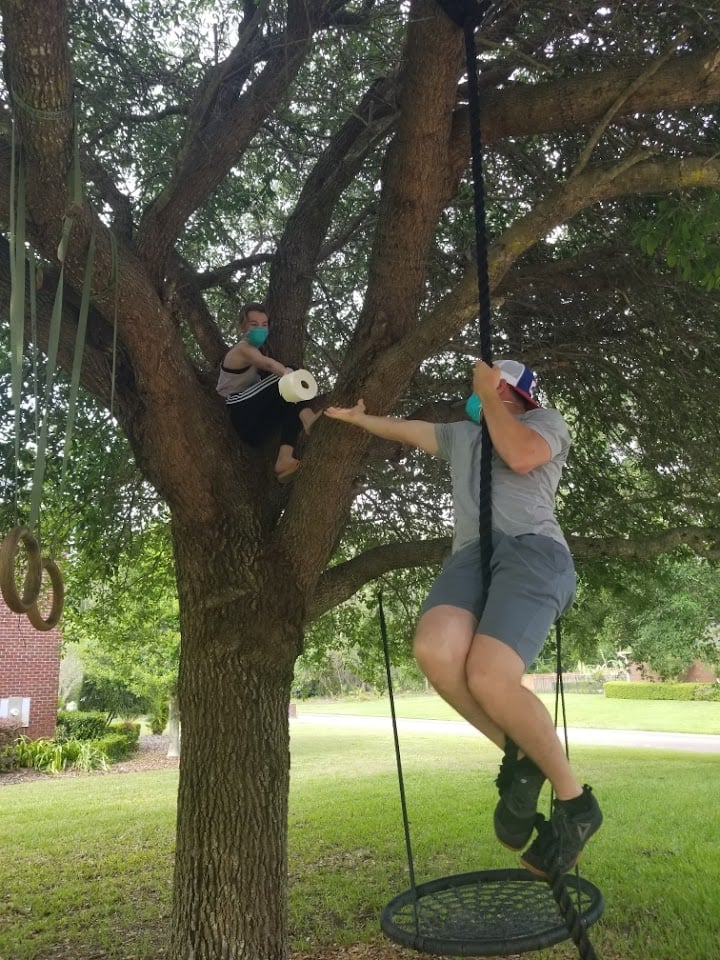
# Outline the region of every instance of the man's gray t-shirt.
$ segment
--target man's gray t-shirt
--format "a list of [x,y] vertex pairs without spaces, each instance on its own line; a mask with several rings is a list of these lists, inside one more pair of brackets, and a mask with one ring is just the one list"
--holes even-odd
[[[552,455],[551,460],[526,474],[513,472],[493,450],[492,463],[492,527],[512,536],[527,534],[542,534],[568,546],[554,514],[556,491],[570,448],[569,430],[561,414],[553,408],[540,408],[527,411],[517,418],[543,437],[549,445]],[[481,427],[472,422],[464,422],[434,425],[438,448],[438,456],[450,462],[454,516],[453,553],[479,537],[479,491],[480,487]]]

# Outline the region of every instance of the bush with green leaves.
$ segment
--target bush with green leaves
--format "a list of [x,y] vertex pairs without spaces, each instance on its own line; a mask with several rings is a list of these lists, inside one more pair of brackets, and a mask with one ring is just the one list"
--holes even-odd
[[161,735],[164,731],[167,725],[169,717],[169,705],[167,700],[165,700],[154,706],[148,718],[149,723],[152,734],[157,735]]
[[140,696],[131,689],[124,680],[117,676],[111,675],[94,675],[86,674],[83,680],[79,701],[84,710],[105,711],[109,720],[115,717],[136,717],[146,713],[150,705],[146,697]]
[[57,717],[55,740],[95,740],[103,737],[108,731],[108,720],[107,715],[99,711],[59,711]]
[[15,764],[14,759],[14,747],[20,735],[20,726],[16,720],[11,718],[0,718],[0,772],[9,770],[14,768]]
[[96,769],[105,769],[107,765],[107,756],[98,745],[90,741],[72,740],[60,741],[49,739],[32,740],[23,736],[13,748],[16,768],[31,768],[48,773],[58,773],[68,769],[86,771]]
[[93,745],[100,749],[111,763],[125,759],[137,751],[141,727],[139,723],[128,721],[123,721],[110,725],[102,738],[93,741]]
[[[137,749],[141,729],[139,723],[123,722],[107,727],[104,716],[100,715],[103,719],[102,736],[91,739],[62,735],[53,739],[41,739],[33,740],[26,737],[16,737],[14,743],[3,748],[6,754],[5,765],[8,769],[31,768],[48,773],[57,773],[70,769],[85,771],[107,768],[108,763],[124,759],[133,754]],[[85,715],[85,724],[79,722],[76,727],[85,734],[93,728],[96,717]],[[68,716],[77,717],[77,713],[71,712]]]
[[656,700],[709,701],[720,701],[720,683],[664,682],[642,681],[612,681],[604,684],[604,693],[606,697],[611,698]]
[[117,762],[125,759],[134,753],[136,749],[122,733],[109,733],[100,740],[96,741],[94,745],[104,754],[111,763]]

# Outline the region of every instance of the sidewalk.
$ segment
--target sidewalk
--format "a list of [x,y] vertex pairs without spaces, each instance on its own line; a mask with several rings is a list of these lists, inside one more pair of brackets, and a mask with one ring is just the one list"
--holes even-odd
[[[568,740],[571,745],[597,745],[644,748],[706,753],[720,753],[720,735],[624,730],[606,730],[586,728],[568,728]],[[300,708],[292,723],[332,726],[357,727],[392,732],[391,717],[362,717],[337,714],[320,714],[306,713]],[[398,732],[421,732],[453,736],[481,735],[465,721],[419,720],[397,718]],[[561,729],[558,737],[563,738]]]

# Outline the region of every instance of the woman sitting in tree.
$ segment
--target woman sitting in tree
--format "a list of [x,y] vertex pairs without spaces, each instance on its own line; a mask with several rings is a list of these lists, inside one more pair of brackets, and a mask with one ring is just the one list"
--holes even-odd
[[282,397],[278,388],[278,380],[292,369],[271,357],[263,347],[269,332],[268,314],[263,304],[252,302],[241,308],[237,329],[242,338],[228,351],[223,360],[216,389],[224,398],[235,430],[243,441],[254,446],[261,445],[269,435],[279,427],[280,431],[280,445],[274,469],[279,481],[284,481],[292,475],[301,464],[295,456],[295,444],[302,429],[308,430],[316,418],[309,401],[289,402]]

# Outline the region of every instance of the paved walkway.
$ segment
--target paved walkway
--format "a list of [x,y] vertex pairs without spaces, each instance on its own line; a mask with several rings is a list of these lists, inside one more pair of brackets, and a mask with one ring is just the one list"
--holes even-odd
[[[657,749],[720,754],[720,735],[698,734],[646,731],[579,728],[568,728],[568,739],[571,745],[600,745]],[[338,714],[321,714],[305,713],[299,705],[298,716],[291,722],[298,723],[317,724],[336,727],[355,727],[392,731],[390,717],[363,717]],[[479,735],[475,729],[464,721],[420,720],[398,718],[398,732],[425,732],[458,736]]]

